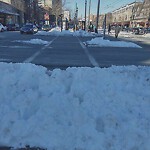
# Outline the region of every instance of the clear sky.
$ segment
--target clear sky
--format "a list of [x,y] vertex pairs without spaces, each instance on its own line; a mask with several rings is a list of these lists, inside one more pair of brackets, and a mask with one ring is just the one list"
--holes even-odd
[[[131,3],[136,1],[134,0],[100,0],[100,5],[101,3],[100,9],[100,13],[104,13],[109,12],[126,4]],[[74,13],[76,3],[77,3],[79,10],[79,17],[82,16],[84,16],[85,0],[66,0],[70,3],[67,4],[67,8],[68,6]],[[93,14],[97,14],[97,8],[98,0],[91,0],[91,13]],[[87,12],[88,14],[89,6],[89,0],[87,0]],[[137,0],[139,1],[141,0]]]

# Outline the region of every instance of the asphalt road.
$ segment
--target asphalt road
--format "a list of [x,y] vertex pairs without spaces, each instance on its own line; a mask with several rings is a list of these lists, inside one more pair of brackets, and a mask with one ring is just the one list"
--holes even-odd
[[[128,48],[106,47],[93,47],[85,46],[82,42],[93,39],[90,37],[85,37],[63,36],[52,36],[30,35],[23,35],[16,31],[14,32],[6,32],[0,33],[0,62],[27,63],[31,63],[44,66],[50,69],[60,68],[61,69],[65,69],[68,67],[109,67],[113,65],[121,66],[134,65],[139,65],[150,66],[150,45],[143,42],[136,41],[134,42],[138,44],[143,47],[141,49],[137,48]],[[17,41],[36,39],[36,38],[51,42],[46,46],[35,44],[27,44]],[[110,40],[116,40],[114,37],[109,37],[105,37]],[[130,39],[120,39],[116,39],[119,40],[126,40],[130,41]]]

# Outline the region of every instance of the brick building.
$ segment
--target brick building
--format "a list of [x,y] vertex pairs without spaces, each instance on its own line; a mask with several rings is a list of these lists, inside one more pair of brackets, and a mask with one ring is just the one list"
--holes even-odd
[[0,22],[5,25],[8,24],[18,24],[20,25],[24,23],[24,18],[25,8],[25,4],[24,0],[0,0]]

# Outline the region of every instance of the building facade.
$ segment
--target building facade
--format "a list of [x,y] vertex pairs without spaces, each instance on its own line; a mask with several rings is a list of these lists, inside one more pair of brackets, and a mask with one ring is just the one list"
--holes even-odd
[[123,26],[132,27],[149,27],[150,25],[150,0],[144,0],[144,2],[134,2],[127,5],[118,9],[117,9],[112,12],[112,24],[118,24]]
[[131,23],[133,14],[133,9],[134,9],[136,5],[140,5],[143,3],[139,2],[134,2],[132,3],[131,3],[118,9],[113,11],[112,14],[112,24],[118,24],[120,25],[129,27]]
[[56,25],[60,25],[61,19],[61,17],[59,17],[63,14],[62,10],[63,4],[62,5],[62,0],[52,0],[52,15],[53,15],[55,19],[54,20]]
[[47,24],[49,24],[49,16],[52,14],[52,0],[27,0],[25,1],[26,9],[26,22],[28,22],[40,24],[45,24],[45,22],[48,22]]
[[39,13],[38,0],[26,0],[25,3],[25,13],[26,11],[25,16],[25,22],[36,23],[38,23],[39,19]]
[[140,27],[138,26],[145,27],[150,27],[150,0],[146,0],[140,5],[135,5],[134,10],[133,8],[133,13],[131,22],[132,26]]
[[[107,25],[112,24],[112,13],[107,13],[106,16],[106,26],[109,26]],[[104,22],[105,14],[101,14],[99,17],[98,25],[101,29],[103,26]],[[90,17],[90,21],[95,27],[96,25],[97,15],[92,15],[91,13]]]
[[24,0],[19,0],[21,1],[15,0],[0,0],[0,22],[5,25],[10,24],[18,24],[20,25],[24,23],[24,18],[25,20],[24,16],[25,10],[25,4]]

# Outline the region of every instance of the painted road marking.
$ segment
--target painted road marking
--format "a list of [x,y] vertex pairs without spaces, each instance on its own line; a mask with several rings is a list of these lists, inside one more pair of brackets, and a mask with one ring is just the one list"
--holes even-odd
[[32,47],[24,46],[0,46],[0,47],[5,48],[13,48],[11,49],[16,48],[30,48]]
[[79,38],[77,37],[78,40],[81,46],[84,50],[85,54],[88,56],[89,60],[94,67],[99,67],[99,65],[94,58],[89,52],[87,48]]
[[58,37],[59,36],[56,37],[42,48],[42,49],[37,52],[30,57],[26,59],[23,63],[29,63],[33,61],[37,56],[39,56],[42,51],[50,46]]
[[12,61],[10,59],[6,59],[0,58],[0,62],[7,62]]

